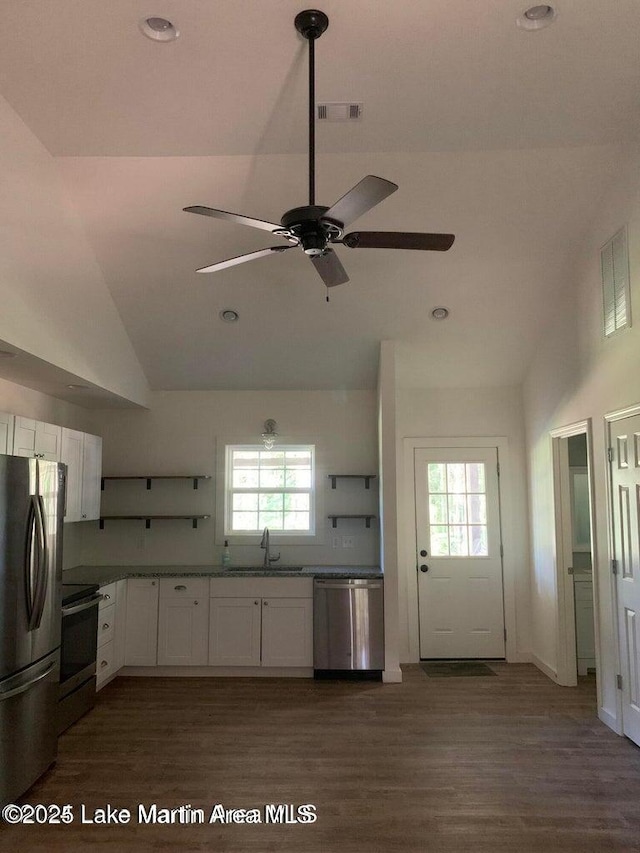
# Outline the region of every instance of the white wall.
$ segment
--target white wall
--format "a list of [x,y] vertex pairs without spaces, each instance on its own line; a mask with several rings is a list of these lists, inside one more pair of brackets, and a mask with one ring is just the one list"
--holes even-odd
[[[640,152],[636,152],[619,166],[618,178],[601,204],[575,267],[575,294],[573,299],[558,302],[555,308],[557,321],[540,345],[525,382],[524,392],[530,488],[532,547],[532,650],[541,663],[553,671],[557,670],[558,652],[554,527],[550,430],[591,418],[593,431],[594,469],[594,487],[596,507],[596,570],[594,582],[599,603],[600,647],[600,717],[615,726],[619,704],[615,686],[617,644],[614,629],[614,592],[609,568],[608,531],[606,508],[606,448],[603,416],[607,413],[640,402],[640,192]],[[631,282],[631,301],[636,313],[636,325],[606,341],[603,336],[599,249],[624,223],[628,222]]]
[[[362,520],[340,521],[334,532],[325,516],[332,512],[371,512],[377,516],[377,480],[368,492],[361,481],[339,481],[337,490],[331,490],[327,473],[378,473],[376,429],[376,397],[374,391],[335,392],[257,391],[213,391],[209,392],[153,392],[149,410],[104,410],[92,412],[93,430],[103,436],[103,469],[105,474],[194,473],[215,475],[194,491],[190,482],[157,481],[148,493],[144,482],[108,482],[103,496],[103,512],[148,512],[217,514],[215,482],[224,472],[216,469],[216,446],[226,443],[259,443],[265,419],[276,419],[280,441],[317,444],[319,496],[324,505],[320,521],[325,543],[312,545],[280,545],[274,533],[275,549],[282,551],[282,563],[379,565],[379,534],[376,522],[367,530]],[[142,522],[107,522],[102,532],[95,523],[83,524],[83,563],[91,565],[117,563],[206,565],[220,562],[222,541],[215,538],[215,518],[200,522],[196,531],[188,521],[160,522],[146,532]],[[232,562],[238,565],[261,562],[263,554],[257,545],[232,545]],[[341,543],[343,534],[354,537],[354,549],[332,548],[334,535]]]
[[[515,630],[515,642],[508,642],[510,661],[528,660],[530,645],[529,547],[527,525],[527,499],[525,478],[524,425],[521,388],[511,386],[496,388],[438,389],[397,388],[397,440],[405,463],[399,468],[401,479],[398,488],[400,534],[399,538],[401,646],[401,660],[418,660],[418,622],[414,538],[413,474],[409,438],[463,438],[484,437],[501,438],[503,447],[501,458],[501,497],[504,556],[506,624],[509,630]],[[402,373],[415,374],[415,370],[406,370],[404,364]]]
[[136,403],[145,404],[149,387],[77,216],[68,200],[54,160],[6,102],[0,97],[0,275],[0,340],[19,348]]

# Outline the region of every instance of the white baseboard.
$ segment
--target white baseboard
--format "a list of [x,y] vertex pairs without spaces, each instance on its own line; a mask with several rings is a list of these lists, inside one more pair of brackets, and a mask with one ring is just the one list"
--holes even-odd
[[172,666],[138,667],[127,666],[117,672],[121,676],[170,677],[279,677],[313,678],[314,672],[312,668],[300,667],[220,667],[198,666]]
[[531,653],[530,658],[530,662],[532,663],[554,682],[558,684],[557,672],[533,653]]
[[401,683],[403,679],[402,672],[400,668],[396,669],[385,669],[382,675],[382,679],[384,683]]
[[600,720],[617,734],[622,735],[621,727],[615,715],[601,706],[598,710],[598,716]]

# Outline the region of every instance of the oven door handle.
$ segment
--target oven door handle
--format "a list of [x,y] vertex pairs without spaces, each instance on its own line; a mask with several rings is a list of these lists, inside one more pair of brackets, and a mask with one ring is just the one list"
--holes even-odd
[[105,597],[101,594],[98,594],[89,600],[76,605],[71,605],[63,606],[62,611],[63,617],[78,613],[95,606]]

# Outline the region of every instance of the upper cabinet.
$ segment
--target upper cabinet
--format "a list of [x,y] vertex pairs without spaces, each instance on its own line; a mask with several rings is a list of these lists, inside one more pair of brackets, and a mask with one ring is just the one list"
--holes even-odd
[[0,411],[0,454],[12,454],[13,446],[14,415]]
[[67,479],[67,492],[65,522],[71,522],[100,519],[100,493],[102,458],[102,441],[100,437],[62,427],[61,450],[60,460],[68,466]]
[[22,417],[16,415],[14,429],[13,454],[19,456],[37,456],[52,461],[61,461],[61,445],[62,427]]

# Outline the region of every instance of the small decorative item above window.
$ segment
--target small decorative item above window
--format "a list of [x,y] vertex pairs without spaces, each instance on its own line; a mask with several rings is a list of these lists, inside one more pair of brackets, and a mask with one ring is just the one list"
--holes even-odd
[[267,419],[264,423],[264,430],[262,433],[262,439],[266,450],[270,450],[273,448],[277,434],[276,430],[277,424],[275,420],[271,419]]

